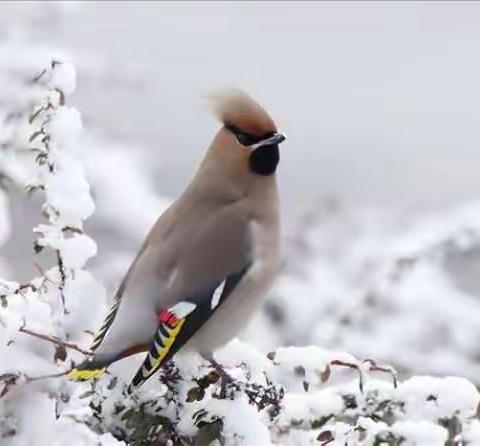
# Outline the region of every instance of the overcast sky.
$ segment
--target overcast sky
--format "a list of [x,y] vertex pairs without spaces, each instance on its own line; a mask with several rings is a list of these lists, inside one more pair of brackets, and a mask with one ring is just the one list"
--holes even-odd
[[69,8],[55,27],[47,29],[41,22],[31,24],[39,40],[56,40],[76,54],[94,54],[104,67],[114,70],[115,76],[81,78],[75,100],[90,125],[115,138],[145,145],[152,162],[162,166],[158,174],[159,189],[176,195],[185,184],[217,126],[201,98],[213,88],[226,85],[242,86],[267,107],[290,139],[282,147],[280,179],[286,210],[294,212],[315,197],[333,194],[353,202],[394,203],[420,205],[437,205],[477,196],[480,190],[480,2],[334,2],[227,2],[195,3],[135,2],[88,3],[78,8]]

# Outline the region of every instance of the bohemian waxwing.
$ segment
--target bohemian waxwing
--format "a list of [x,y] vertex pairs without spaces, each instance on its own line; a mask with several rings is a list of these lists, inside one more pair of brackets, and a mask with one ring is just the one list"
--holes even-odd
[[91,347],[94,354],[70,372],[70,377],[77,379],[88,379],[101,374],[109,364],[136,353],[148,351],[146,358],[131,382],[129,392],[140,386],[180,349],[196,351],[217,366],[211,354],[238,334],[268,292],[279,265],[280,230],[278,196],[275,172],[279,161],[279,144],[285,139],[264,109],[246,94],[235,90],[216,96],[213,101],[216,114],[223,125],[214,138],[191,183],[180,197],[155,223],[117,291],[113,304]]

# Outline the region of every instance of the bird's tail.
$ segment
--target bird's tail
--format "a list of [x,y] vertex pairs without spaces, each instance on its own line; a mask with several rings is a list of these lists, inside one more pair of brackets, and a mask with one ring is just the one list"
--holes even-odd
[[111,363],[113,358],[109,355],[93,355],[78,365],[77,365],[69,372],[67,376],[72,379],[78,381],[83,381],[98,377],[105,371],[107,366]]

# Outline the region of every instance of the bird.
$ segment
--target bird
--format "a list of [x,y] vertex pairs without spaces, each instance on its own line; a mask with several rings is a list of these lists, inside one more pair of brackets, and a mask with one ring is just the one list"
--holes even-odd
[[280,265],[280,231],[279,198],[276,174],[280,158],[279,146],[286,138],[262,106],[242,90],[230,89],[210,96],[212,108],[221,125],[208,148],[191,181],[179,198],[160,216],[150,231],[120,284],[102,325],[91,346],[91,354],[83,362],[74,366],[68,375],[75,380],[84,380],[99,376],[110,364],[137,353],[146,352],[145,358],[128,386],[128,393],[134,392],[179,351],[194,351],[210,362],[222,376],[228,375],[214,359],[214,352],[237,336],[271,289]]

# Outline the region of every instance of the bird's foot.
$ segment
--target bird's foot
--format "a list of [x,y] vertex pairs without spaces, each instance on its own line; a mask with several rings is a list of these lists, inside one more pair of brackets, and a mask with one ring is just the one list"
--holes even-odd
[[226,372],[222,365],[213,359],[211,359],[210,363],[218,375],[220,379],[220,390],[219,399],[233,399],[235,391],[240,390],[240,386],[236,381],[230,374]]

